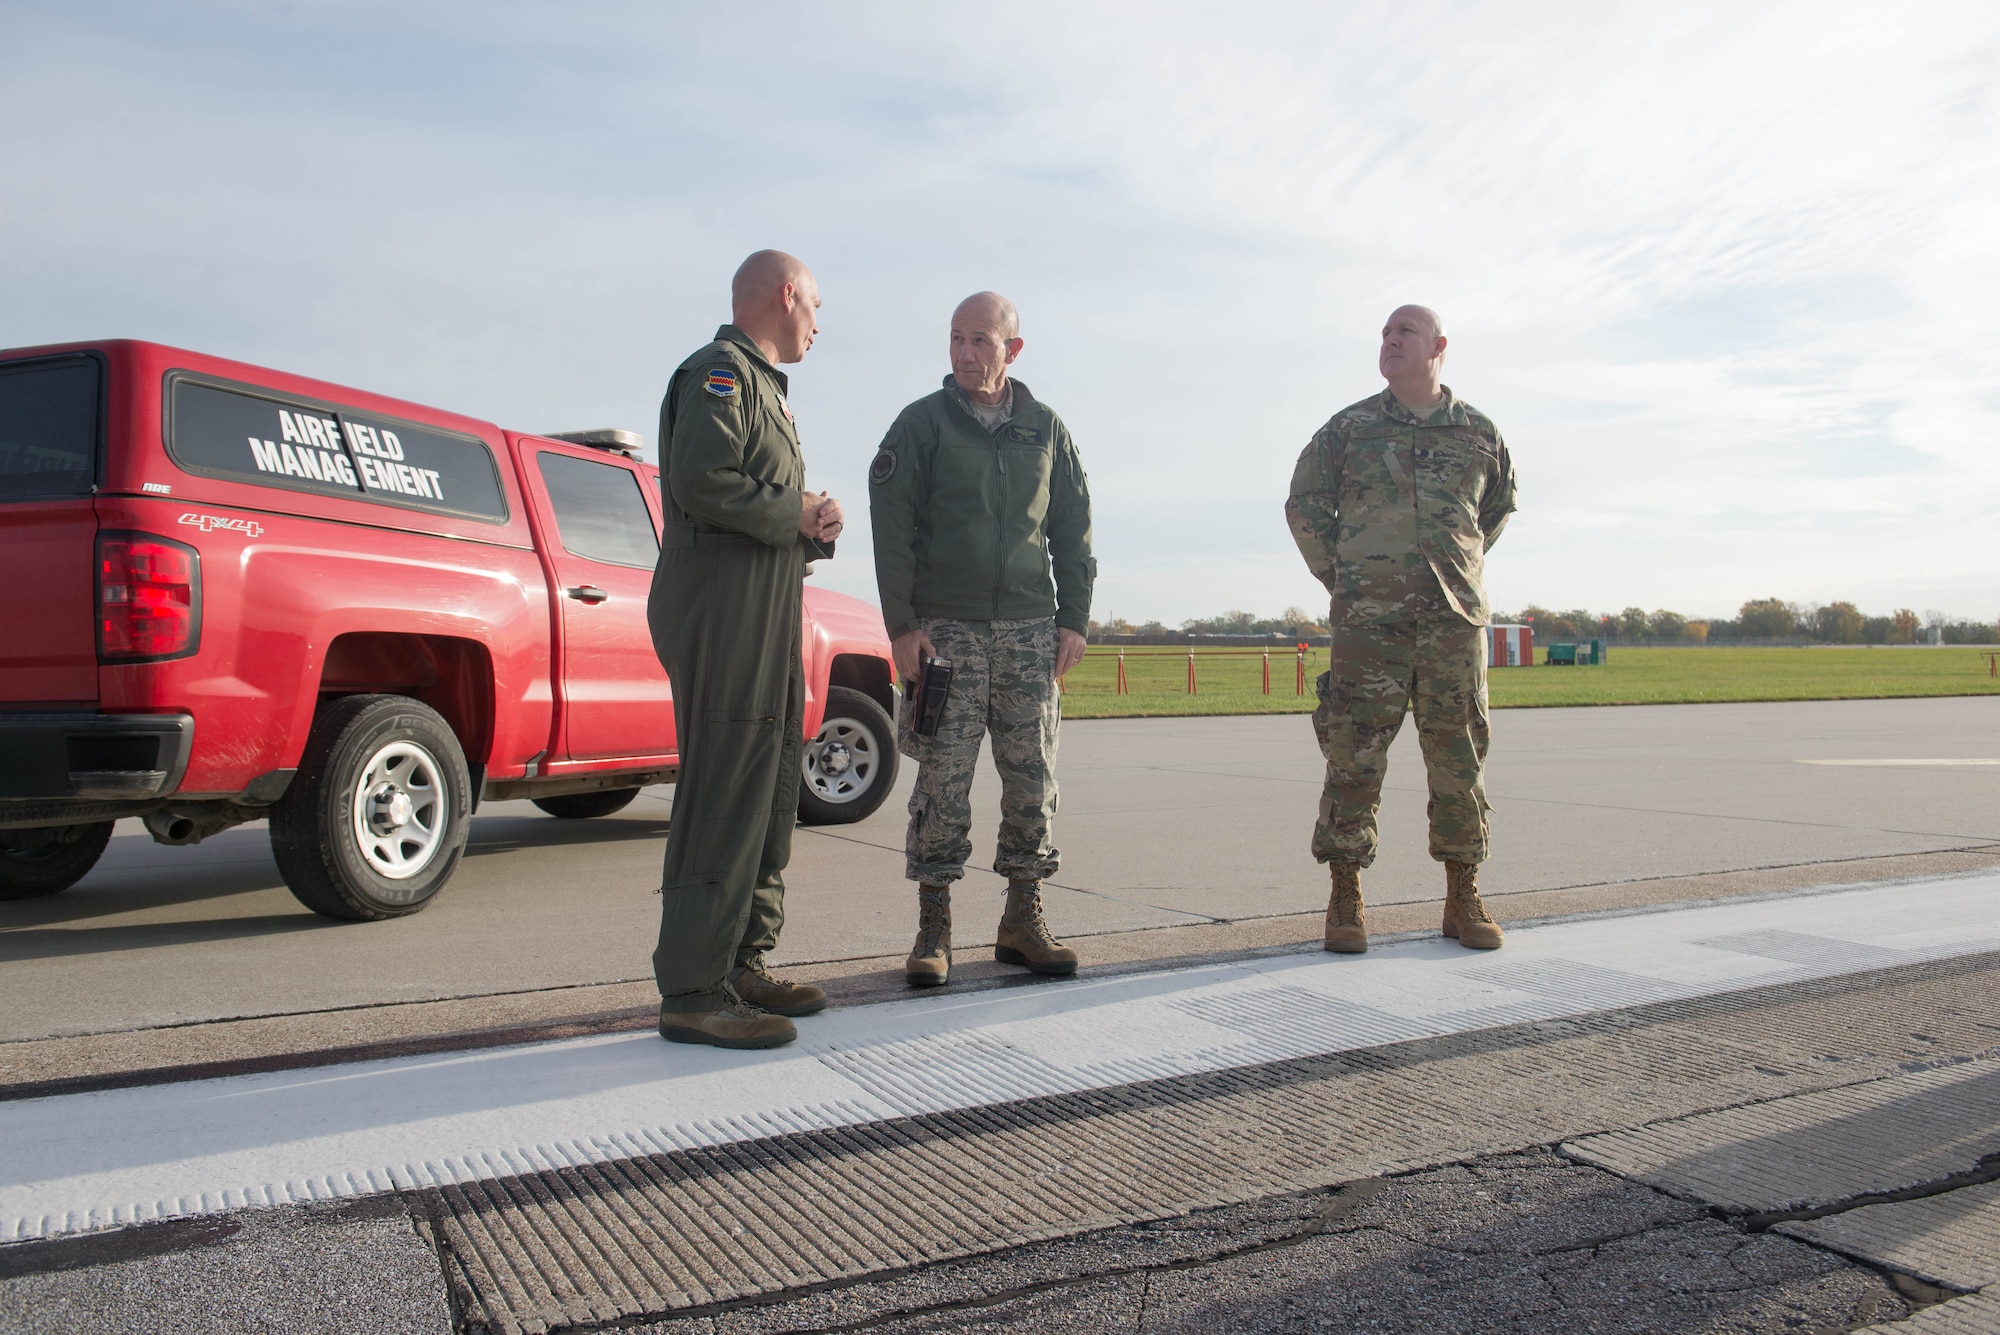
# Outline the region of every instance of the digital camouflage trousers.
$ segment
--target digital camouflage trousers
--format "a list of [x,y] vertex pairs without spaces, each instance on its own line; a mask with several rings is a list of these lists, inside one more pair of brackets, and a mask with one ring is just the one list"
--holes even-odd
[[919,772],[909,806],[906,876],[926,884],[948,884],[961,879],[970,853],[970,791],[983,736],[991,736],[993,760],[1001,780],[1001,814],[994,870],[1012,880],[1037,881],[1057,871],[1060,853],[1051,844],[1051,822],[1057,807],[1057,785],[1053,774],[1059,730],[1059,695],[1055,678],[1056,630],[1053,618],[978,622],[923,618],[916,623],[953,671],[946,708],[935,737],[916,735],[908,700],[899,715],[899,749],[918,762]]
[[1435,860],[1480,863],[1489,853],[1488,806],[1481,776],[1489,738],[1484,630],[1446,613],[1393,624],[1337,624],[1333,627],[1330,670],[1318,678],[1313,725],[1327,763],[1312,849],[1319,862],[1338,860],[1368,866],[1378,850],[1377,815],[1390,745],[1401,728],[1406,710],[1414,713],[1428,780],[1429,849]]

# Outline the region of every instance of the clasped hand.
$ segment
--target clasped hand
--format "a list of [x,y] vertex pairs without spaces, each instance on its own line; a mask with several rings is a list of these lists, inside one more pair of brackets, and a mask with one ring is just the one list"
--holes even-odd
[[802,492],[802,511],[798,527],[801,535],[824,543],[837,538],[844,527],[844,512],[839,502],[824,492],[818,493]]

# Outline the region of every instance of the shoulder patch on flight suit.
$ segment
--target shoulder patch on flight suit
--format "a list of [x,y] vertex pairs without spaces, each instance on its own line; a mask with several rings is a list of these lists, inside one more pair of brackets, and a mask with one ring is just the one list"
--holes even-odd
[[895,475],[899,459],[895,452],[885,447],[879,451],[872,462],[869,472],[869,477],[872,484],[880,485],[886,483]]
[[724,368],[712,368],[707,373],[704,388],[709,392],[720,397],[733,397],[740,391],[735,371]]

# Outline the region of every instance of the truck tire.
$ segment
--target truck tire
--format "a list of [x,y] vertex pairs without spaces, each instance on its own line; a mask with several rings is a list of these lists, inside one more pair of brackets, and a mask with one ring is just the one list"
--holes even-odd
[[0,831],[0,900],[18,900],[51,896],[70,888],[93,868],[105,851],[116,821],[104,821],[76,825]]
[[273,852],[284,881],[302,903],[326,918],[369,922],[421,911],[451,877],[462,855],[469,828],[471,799],[468,767],[455,734],[437,713],[416,700],[396,695],[356,695],[320,706],[295,778],[269,816]]
[[820,732],[806,741],[802,758],[802,782],[798,818],[801,823],[812,825],[852,823],[866,818],[880,807],[894,786],[898,765],[894,726],[888,714],[872,698],[850,687],[831,686]]
[[641,790],[637,787],[562,795],[544,798],[532,799],[534,805],[552,816],[564,819],[586,819],[611,815],[625,808],[634,800]]

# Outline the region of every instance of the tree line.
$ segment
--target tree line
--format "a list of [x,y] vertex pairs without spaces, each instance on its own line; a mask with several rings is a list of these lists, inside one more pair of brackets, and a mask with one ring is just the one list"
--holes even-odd
[[1868,615],[1848,600],[1822,604],[1767,598],[1745,601],[1734,618],[1689,617],[1668,609],[1626,608],[1616,614],[1585,609],[1554,611],[1532,604],[1515,614],[1495,614],[1494,621],[1531,624],[1538,641],[1595,638],[1658,644],[1750,641],[1785,641],[1859,645],[1928,643],[1933,632],[1945,643],[2000,643],[2000,627],[1987,623],[1951,618],[1935,610],[1920,615],[1910,608],[1898,608],[1886,615]]
[[[1671,610],[1628,607],[1616,613],[1577,609],[1557,611],[1531,604],[1516,613],[1494,613],[1493,623],[1531,624],[1538,642],[1601,638],[1629,643],[1680,644],[1749,641],[1785,641],[1859,645],[1928,642],[1933,632],[1946,644],[2000,644],[2000,625],[1951,618],[1940,612],[1899,608],[1886,615],[1869,615],[1847,600],[1818,605],[1765,597],[1744,602],[1734,618],[1691,617]],[[1325,636],[1328,632],[1326,619],[1294,606],[1272,618],[1237,609],[1214,617],[1188,619],[1173,627],[1157,620],[1138,623],[1115,617],[1089,623],[1090,635],[1162,635]]]
[[1088,624],[1088,635],[1196,635],[1277,636],[1292,638],[1328,635],[1328,628],[1324,615],[1316,617],[1299,607],[1289,607],[1276,617],[1260,617],[1250,611],[1234,610],[1215,617],[1188,619],[1173,627],[1154,619],[1139,624],[1113,615],[1102,622],[1093,619]]

